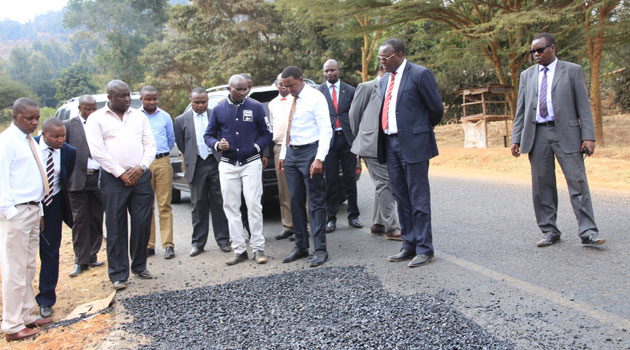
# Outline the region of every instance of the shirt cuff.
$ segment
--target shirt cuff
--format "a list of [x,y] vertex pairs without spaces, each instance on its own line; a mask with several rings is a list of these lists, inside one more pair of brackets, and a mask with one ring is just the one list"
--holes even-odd
[[112,174],[117,178],[119,178],[126,170],[123,168],[119,166],[118,165]]
[[217,152],[221,150],[218,149],[219,142],[215,142],[214,147],[213,147]]

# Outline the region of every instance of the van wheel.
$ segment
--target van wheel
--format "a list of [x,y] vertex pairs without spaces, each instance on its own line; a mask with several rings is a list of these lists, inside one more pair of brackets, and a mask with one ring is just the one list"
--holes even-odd
[[172,196],[171,203],[180,203],[181,201],[181,191],[179,190],[173,189],[172,192]]

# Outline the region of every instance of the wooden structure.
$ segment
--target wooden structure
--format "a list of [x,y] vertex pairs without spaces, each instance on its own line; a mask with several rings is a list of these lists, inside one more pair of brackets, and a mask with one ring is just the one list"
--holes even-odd
[[495,84],[490,84],[484,87],[478,87],[462,89],[455,92],[463,97],[462,105],[463,113],[461,120],[465,135],[464,148],[487,148],[488,144],[487,139],[487,123],[494,121],[504,121],[505,127],[503,134],[504,142],[504,147],[508,146],[510,132],[508,124],[508,121],[512,120],[512,116],[509,112],[508,104],[506,98],[506,94],[512,91],[511,87]]

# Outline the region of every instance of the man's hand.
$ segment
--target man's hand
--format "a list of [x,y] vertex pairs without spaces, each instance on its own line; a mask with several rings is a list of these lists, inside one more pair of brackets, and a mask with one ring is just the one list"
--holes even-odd
[[283,159],[279,159],[277,166],[276,164],[279,173],[284,175],[284,161]]
[[135,185],[140,178],[144,172],[144,171],[140,165],[138,165],[126,171],[129,173],[129,181],[133,184],[131,185]]
[[310,170],[310,178],[314,177],[312,176],[321,173],[323,169],[323,166],[321,161],[317,159],[315,159],[311,165]]
[[594,153],[595,147],[595,141],[588,140],[584,140],[586,141],[583,141],[581,147],[580,146],[580,151],[583,152],[584,148],[587,148],[589,152],[588,156],[592,155]]
[[120,175],[119,179],[127,186],[130,186],[130,175],[129,171],[125,171],[124,173]]
[[43,232],[44,230],[44,216],[41,216],[40,219],[40,232]]
[[229,148],[229,142],[224,138],[222,138],[219,142],[218,146],[219,150],[224,151],[228,150]]
[[511,147],[511,153],[514,157],[518,158],[520,155],[520,145],[518,144],[512,144]]
[[267,157],[262,157],[262,167],[263,169],[267,167],[269,160],[269,158]]

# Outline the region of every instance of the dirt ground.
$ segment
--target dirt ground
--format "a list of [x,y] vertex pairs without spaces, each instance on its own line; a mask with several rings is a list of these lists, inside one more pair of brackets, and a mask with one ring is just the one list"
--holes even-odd
[[[504,148],[501,130],[504,126],[500,123],[490,123],[489,128],[489,149],[463,149],[463,132],[461,125],[455,124],[436,127],[436,135],[439,143],[440,155],[431,161],[431,176],[450,176],[484,178],[505,182],[530,183],[529,163],[526,156],[516,159],[511,156],[508,148]],[[587,171],[591,188],[620,191],[630,191],[630,142],[627,137],[630,133],[630,114],[604,117],[607,146],[596,148],[595,154],[586,160]],[[107,275],[107,265],[92,269],[75,278],[67,277],[73,266],[74,254],[72,250],[71,231],[65,227],[61,248],[60,273],[57,291],[58,299],[53,316],[55,322],[63,319],[78,305],[108,296],[112,291]],[[30,350],[35,349],[98,349],[111,328],[111,315],[103,314],[65,327],[57,327],[46,329],[35,339],[8,344],[3,337],[0,341],[0,349]],[[105,243],[99,257],[105,259]],[[558,180],[563,181],[561,171],[558,166]],[[34,288],[37,292],[37,277]]]

